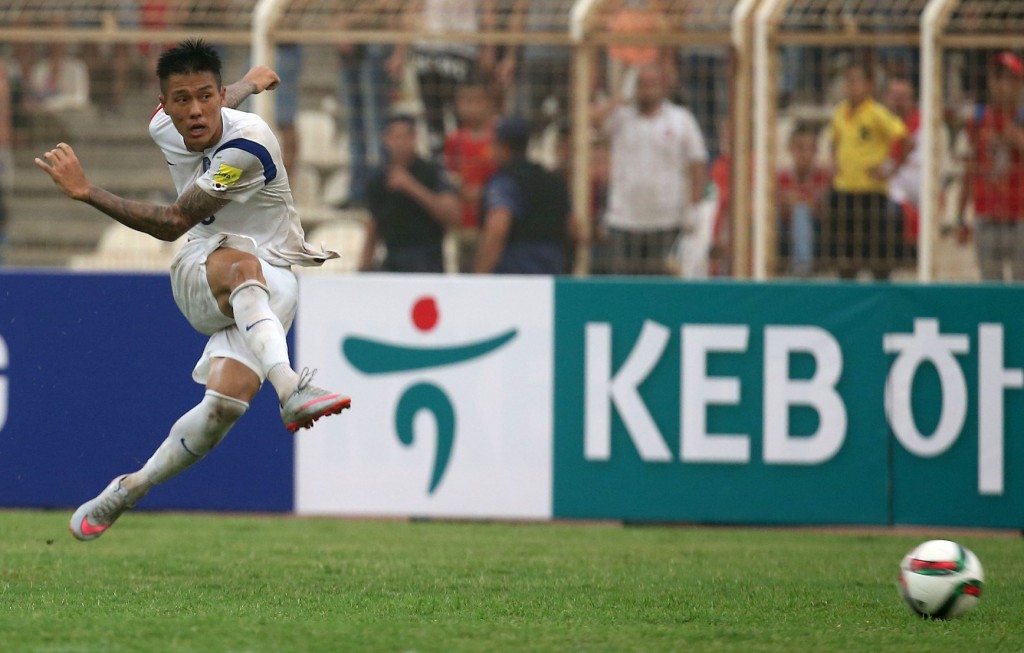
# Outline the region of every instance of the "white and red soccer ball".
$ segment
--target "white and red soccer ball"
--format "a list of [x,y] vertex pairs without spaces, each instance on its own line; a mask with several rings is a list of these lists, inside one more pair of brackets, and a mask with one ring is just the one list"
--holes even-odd
[[984,571],[975,553],[955,542],[946,540],[930,540],[919,545],[909,552],[901,561],[899,582],[901,596],[912,611],[924,618],[951,619],[964,615],[976,605],[982,593],[984,582]]

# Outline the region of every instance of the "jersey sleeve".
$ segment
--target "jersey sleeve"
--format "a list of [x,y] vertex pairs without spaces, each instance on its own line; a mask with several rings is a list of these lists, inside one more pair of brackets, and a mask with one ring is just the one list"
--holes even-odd
[[205,172],[196,180],[196,184],[210,195],[239,202],[246,202],[264,187],[275,179],[278,173],[277,166],[268,149],[257,141],[246,138],[236,138],[220,146],[210,159],[208,167],[204,164]]
[[163,111],[163,105],[159,105],[155,110],[151,116],[148,127],[151,138],[159,145],[162,137],[168,127],[173,128],[170,117]]

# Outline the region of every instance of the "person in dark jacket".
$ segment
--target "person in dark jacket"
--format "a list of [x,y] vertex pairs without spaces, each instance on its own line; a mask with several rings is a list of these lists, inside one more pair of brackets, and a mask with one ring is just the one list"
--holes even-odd
[[383,242],[387,251],[379,270],[390,272],[444,273],[443,241],[447,229],[457,225],[461,217],[458,195],[446,172],[438,163],[424,160],[417,153],[417,133],[415,120],[406,114],[389,117],[384,134],[384,143],[389,161],[369,179],[366,191],[367,206],[371,215],[367,228],[360,266],[363,271],[375,270],[375,251],[378,241]]
[[502,119],[494,131],[493,155],[499,170],[488,180],[484,191],[481,211],[482,229],[475,268],[477,273],[520,274],[557,274],[565,271],[565,244],[571,208],[568,188],[563,178],[528,160],[526,155],[530,134],[529,124],[522,118],[511,116]]

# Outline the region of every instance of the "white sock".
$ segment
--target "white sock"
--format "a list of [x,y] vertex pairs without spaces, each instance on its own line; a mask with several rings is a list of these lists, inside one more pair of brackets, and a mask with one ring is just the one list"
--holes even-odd
[[168,436],[139,472],[141,486],[132,490],[143,494],[154,485],[161,483],[183,471],[200,460],[222,440],[234,424],[247,411],[248,403],[207,389],[203,401],[179,418],[172,427]]
[[291,368],[284,328],[277,316],[272,311],[269,304],[269,289],[259,281],[245,281],[233,291],[229,299],[233,309],[235,322],[244,339],[256,357],[264,374],[274,387],[282,404],[293,392],[298,382],[298,374]]

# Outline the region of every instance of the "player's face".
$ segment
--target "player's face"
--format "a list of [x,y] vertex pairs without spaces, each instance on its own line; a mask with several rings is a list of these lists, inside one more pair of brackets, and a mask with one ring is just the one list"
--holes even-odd
[[175,127],[182,136],[188,151],[201,152],[219,141],[222,133],[221,109],[225,98],[225,89],[219,85],[216,76],[210,72],[191,73],[170,75],[166,82],[164,94],[159,97],[166,114],[170,116]]

